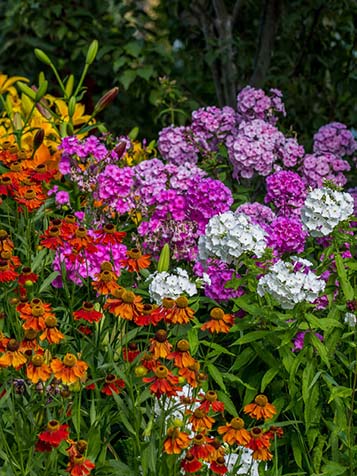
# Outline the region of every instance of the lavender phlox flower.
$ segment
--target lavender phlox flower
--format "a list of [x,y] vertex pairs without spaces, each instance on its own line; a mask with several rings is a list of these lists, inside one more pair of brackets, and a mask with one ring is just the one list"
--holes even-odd
[[249,122],[242,122],[239,126],[236,136],[228,136],[226,142],[228,148],[229,158],[233,166],[233,176],[238,179],[241,178],[252,178],[254,174],[265,176],[272,172],[274,163],[278,158],[278,151],[285,139],[283,134],[274,126],[260,119],[256,119]]
[[333,154],[329,153],[316,154],[309,154],[305,155],[302,166],[300,169],[303,180],[309,185],[314,188],[318,188],[323,186],[325,180],[329,180],[339,186],[343,186],[347,183],[347,179],[343,173],[351,168],[348,162]]
[[351,155],[357,150],[357,143],[353,136],[352,132],[347,129],[347,126],[342,123],[336,122],[332,122],[321,127],[314,136],[314,141],[313,148],[314,152],[322,154],[327,153],[331,153],[339,157],[342,157],[346,155]]
[[187,127],[182,126],[178,127],[169,126],[159,132],[158,147],[160,153],[165,160],[176,165],[180,165],[187,162],[196,163],[198,159],[198,149],[192,139],[192,131]]
[[251,121],[255,119],[261,119],[274,125],[277,121],[276,113],[280,113],[285,116],[286,114],[285,107],[282,100],[282,94],[280,90],[276,89],[270,89],[271,96],[268,96],[263,90],[248,86],[247,86],[238,93],[237,100],[237,110],[240,121]]

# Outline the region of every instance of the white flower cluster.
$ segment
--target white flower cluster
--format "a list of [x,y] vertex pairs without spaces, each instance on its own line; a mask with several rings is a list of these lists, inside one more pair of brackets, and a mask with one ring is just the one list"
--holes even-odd
[[352,328],[356,327],[357,321],[356,315],[350,312],[346,312],[344,316],[344,321],[348,326]]
[[271,267],[269,272],[258,281],[257,293],[261,296],[267,293],[277,300],[283,309],[292,309],[298,303],[306,301],[313,302],[325,288],[325,282],[314,274],[310,269],[312,263],[307,260],[295,257],[292,257],[293,262],[278,261]]
[[337,191],[324,187],[323,188],[315,189],[310,192],[307,197],[304,205],[301,211],[301,219],[307,230],[310,232],[311,236],[320,237],[329,235],[338,224],[353,215],[354,209],[354,200],[351,194]]
[[211,257],[217,257],[229,264],[236,261],[245,251],[251,252],[258,257],[262,256],[267,246],[265,241],[266,233],[260,226],[252,223],[247,215],[243,213],[236,213],[230,211],[216,215],[211,218],[206,226],[205,235],[200,237],[198,244],[199,250],[199,260],[204,261]]
[[187,294],[190,296],[197,294],[197,288],[195,284],[190,281],[188,273],[181,268],[177,268],[172,274],[165,272],[157,272],[150,276],[151,281],[149,287],[149,292],[151,300],[158,304],[161,304],[163,297],[169,297],[175,299],[183,294]]

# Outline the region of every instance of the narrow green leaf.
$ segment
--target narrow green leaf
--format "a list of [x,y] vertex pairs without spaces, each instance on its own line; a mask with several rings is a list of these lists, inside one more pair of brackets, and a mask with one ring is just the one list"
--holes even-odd
[[58,271],[54,271],[43,281],[41,286],[39,290],[39,294],[43,293],[51,284],[56,277],[60,274]]
[[261,385],[261,392],[263,393],[269,384],[279,372],[281,370],[278,368],[270,368],[265,374],[262,380]]
[[208,372],[216,383],[217,383],[222,390],[227,393],[227,390],[223,380],[222,373],[212,364],[208,364],[207,367]]
[[345,267],[343,261],[343,260],[340,254],[336,252],[335,255],[335,261],[340,284],[346,299],[346,300],[350,301],[353,300],[354,296],[354,292],[353,288],[348,279]]

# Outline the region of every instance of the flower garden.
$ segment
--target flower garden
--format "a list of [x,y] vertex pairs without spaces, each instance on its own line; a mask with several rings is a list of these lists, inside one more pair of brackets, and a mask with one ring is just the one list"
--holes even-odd
[[100,113],[116,99],[117,87],[104,94],[88,115],[83,104],[84,78],[98,51],[96,40],[88,49],[82,76],[61,78],[50,58],[42,50],[34,50],[37,58],[56,74],[58,95],[42,73],[34,86],[25,77],[0,75],[1,120],[0,125],[0,476],[88,476],[171,476],[188,475],[351,476],[357,473],[356,419],[357,357],[357,242],[356,140],[348,125],[333,121],[312,132],[310,150],[302,146],[292,127],[285,131],[278,120],[288,115],[279,89],[265,91],[247,86],[237,93],[237,108],[208,106],[194,111],[187,125],[165,127],[153,142],[138,141],[135,130],[117,137],[100,122]]

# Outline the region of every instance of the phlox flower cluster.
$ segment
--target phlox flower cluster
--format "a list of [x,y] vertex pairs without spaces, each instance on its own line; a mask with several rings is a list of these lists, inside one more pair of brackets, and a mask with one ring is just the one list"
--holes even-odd
[[210,219],[206,227],[205,235],[201,236],[198,243],[199,249],[199,260],[204,261],[211,257],[217,257],[228,264],[236,262],[243,253],[248,252],[252,253],[258,257],[262,256],[266,248],[266,232],[258,225],[254,224],[250,221],[249,217],[242,213],[236,214],[231,211],[216,215]]
[[64,175],[69,176],[70,180],[78,185],[79,189],[84,192],[92,192],[96,187],[96,178],[101,169],[107,164],[114,162],[119,158],[114,150],[109,151],[103,143],[96,136],[90,136],[82,141],[75,136],[70,136],[63,139],[59,147],[62,152],[61,158],[59,164],[59,171]]
[[240,177],[250,179],[255,174],[266,176],[270,174],[273,170],[273,166],[278,158],[278,152],[285,142],[284,136],[276,127],[261,119],[255,119],[249,122],[243,121],[239,126],[236,135],[232,135],[228,137],[226,142],[228,150],[229,159],[233,166],[233,177],[239,179]]
[[[158,175],[150,169],[143,170],[142,164],[134,168],[135,180],[135,193],[136,205],[142,214],[143,219],[138,228],[138,233],[145,238],[144,248],[157,255],[165,243],[170,242],[172,254],[175,259],[193,259],[196,255],[198,237],[204,233],[205,227],[211,217],[216,214],[228,210],[233,202],[231,191],[220,181],[205,177],[201,170],[194,166],[176,166],[172,164],[166,165],[155,159],[154,165],[161,171]],[[145,179],[146,171],[151,178],[150,182]]]
[[265,203],[272,203],[275,209],[276,215],[291,216],[295,215],[299,216],[301,208],[304,204],[307,193],[306,186],[305,184],[299,175],[291,171],[279,171],[269,176],[266,180],[266,185],[267,193],[264,199]]
[[311,190],[308,194],[301,212],[301,219],[304,225],[309,232],[311,236],[320,237],[329,235],[338,224],[353,215],[354,207],[354,201],[352,196],[348,193],[336,191],[326,187]]
[[245,86],[239,93],[237,97],[237,106],[238,116],[241,121],[250,121],[256,119],[260,119],[268,122],[274,125],[278,120],[275,114],[279,113],[285,116],[286,114],[285,107],[282,98],[282,94],[280,90],[276,89],[270,89],[270,93],[269,97],[262,89],[257,89],[250,86]]
[[257,292],[260,296],[267,294],[271,295],[279,303],[283,309],[292,309],[298,303],[306,301],[313,302],[324,289],[326,283],[311,271],[312,263],[306,260],[292,256],[292,262],[287,262],[280,260],[271,266],[267,274],[260,278],[258,283]]
[[351,168],[348,162],[331,153],[316,153],[305,155],[302,166],[300,170],[304,181],[313,188],[318,188],[323,186],[325,180],[333,181],[336,185],[343,186],[347,183],[347,179],[343,173]]
[[342,157],[346,155],[352,155],[357,148],[357,144],[353,136],[352,132],[348,130],[346,125],[338,122],[332,122],[321,127],[314,136],[314,140],[313,149],[315,153],[320,154],[331,153],[338,157]]
[[300,164],[305,154],[305,151],[303,146],[299,144],[295,138],[285,138],[283,143],[278,151],[278,155],[284,167],[289,168],[294,167]]
[[187,163],[196,163],[198,159],[198,148],[194,142],[190,128],[182,126],[178,127],[169,126],[159,132],[158,145],[159,152],[165,160],[176,165],[181,165]]
[[150,281],[149,290],[150,299],[157,304],[161,304],[163,298],[168,297],[174,299],[179,298],[182,294],[186,294],[191,297],[197,294],[197,287],[190,279],[186,270],[178,267],[174,271],[173,273],[163,272],[158,272],[149,277]]
[[237,124],[237,114],[232,107],[226,106],[221,109],[214,106],[198,109],[192,113],[192,121],[191,128],[195,143],[205,150],[210,151],[216,151],[219,143],[223,142],[228,134],[232,134],[232,131],[236,130]]
[[266,229],[272,222],[276,217],[273,211],[268,207],[264,205],[257,202],[252,203],[248,202],[241,205],[237,208],[236,213],[243,213],[251,219],[252,223],[260,225],[262,228]]
[[271,223],[268,234],[267,243],[269,247],[273,248],[274,254],[280,256],[286,253],[301,253],[304,249],[306,239],[308,235],[301,222],[297,217],[290,216],[292,217],[278,217]]
[[203,278],[204,282],[204,293],[206,296],[219,302],[239,297],[243,294],[243,290],[239,288],[235,289],[226,286],[229,281],[234,277],[239,278],[239,275],[224,262],[216,259],[208,259],[205,266],[201,263],[199,261],[195,263],[193,270],[198,276]]
[[132,191],[134,183],[134,171],[132,167],[119,167],[116,165],[111,164],[106,166],[104,170],[98,175],[97,184],[97,188],[94,194],[95,199],[102,200],[119,214],[123,214],[130,211],[135,205]]

